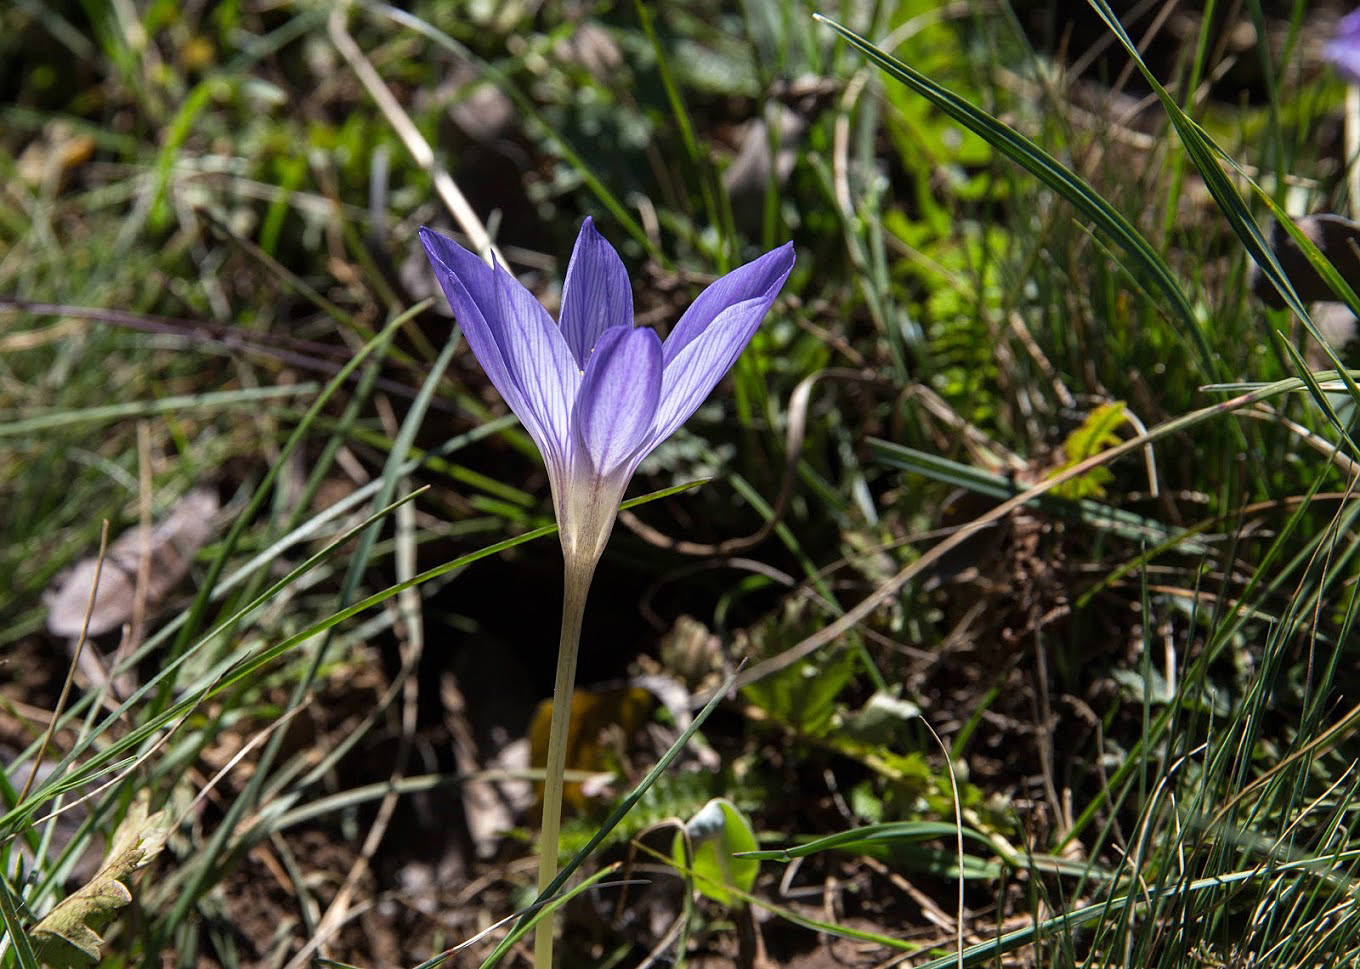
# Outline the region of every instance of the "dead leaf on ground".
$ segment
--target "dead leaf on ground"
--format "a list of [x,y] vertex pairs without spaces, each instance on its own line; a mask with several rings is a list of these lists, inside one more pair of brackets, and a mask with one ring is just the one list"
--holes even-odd
[[[214,531],[214,517],[220,506],[215,490],[203,487],[190,490],[151,532],[149,544],[150,565],[146,593],[148,607],[160,602],[186,575],[193,557]],[[135,526],[124,532],[111,544],[105,556],[87,634],[99,636],[131,620],[134,613],[138,570],[143,548],[141,530]],[[47,628],[54,636],[73,637],[80,635],[99,563],[95,556],[80,561],[64,578],[59,588],[50,588],[43,598],[49,608]]]
[[168,832],[164,812],[148,813],[148,795],[144,791],[133,803],[114,835],[104,864],[91,881],[63,900],[34,927],[32,936],[38,956],[44,964],[60,967],[84,966],[99,963],[103,941],[98,933],[133,899],[127,882],[134,871],[148,863],[163,848]]

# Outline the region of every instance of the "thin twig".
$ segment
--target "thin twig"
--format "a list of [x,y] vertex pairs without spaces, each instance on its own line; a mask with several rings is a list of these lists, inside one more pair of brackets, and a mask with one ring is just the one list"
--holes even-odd
[[873,384],[883,384],[872,376],[859,371],[844,369],[823,369],[801,380],[790,396],[785,441],[785,463],[778,494],[770,513],[755,532],[749,535],[725,540],[715,544],[676,539],[645,523],[630,511],[621,511],[617,519],[641,538],[659,547],[689,555],[708,556],[725,556],[757,546],[766,540],[782,519],[792,495],[799,458],[806,435],[807,417],[812,389],[822,378]]
[[[1042,481],[992,509],[936,545],[884,582],[862,601],[844,613],[840,618],[781,653],[755,664],[736,678],[737,689],[791,666],[826,645],[843,639],[844,634],[856,626],[909,582],[933,566],[951,550],[964,543],[970,536],[1004,518],[1041,495],[1100,466],[1108,464],[1155,441],[1170,436],[1212,416],[1222,416],[1251,406],[1277,393],[1274,385],[1251,391],[1171,420]],[[691,698],[691,706],[706,704],[714,695],[712,691],[705,691]]]
[[[308,963],[312,954],[327,942],[351,917],[352,898],[363,875],[370,870],[372,858],[376,853],[389,826],[400,796],[395,784],[403,775],[408,761],[412,738],[416,733],[418,705],[418,678],[413,675],[423,652],[424,640],[419,591],[413,587],[398,594],[397,607],[403,623],[397,627],[405,633],[402,666],[395,679],[403,691],[402,730],[394,765],[389,778],[390,789],[384,796],[358,856],[350,867],[342,884],[308,941],[284,969],[300,969]],[[406,581],[416,574],[415,507],[408,503],[397,509],[397,550],[396,557],[398,581]],[[395,437],[397,429],[393,425],[388,431]]]
[[328,20],[328,30],[331,40],[353,70],[409,153],[420,168],[432,177],[436,191],[476,251],[484,257],[490,254],[504,266],[504,257],[492,242],[488,231],[448,172],[436,164],[434,151],[355,42],[346,27],[348,4],[337,4]]
[[223,778],[246,756],[255,749],[271,734],[280,727],[288,723],[296,714],[309,707],[312,701],[310,697],[293,709],[284,712],[280,717],[258,732],[217,771],[209,781],[203,786],[189,805],[179,816],[172,828],[177,829],[190,817],[201,803]]
[[102,524],[99,550],[97,555],[94,575],[79,638],[74,649],[71,663],[56,706],[35,757],[25,784],[15,803],[22,803],[31,790],[64,708],[69,697],[79,660],[88,639],[88,628],[96,602],[97,592],[107,549],[109,522],[106,518]]
[[964,935],[965,897],[964,856],[962,809],[959,790],[954,771],[954,757],[928,720],[923,715],[919,720],[930,733],[945,756],[946,770],[949,778],[955,819],[958,857],[958,885],[956,929],[957,954],[959,969],[963,969],[965,940]]

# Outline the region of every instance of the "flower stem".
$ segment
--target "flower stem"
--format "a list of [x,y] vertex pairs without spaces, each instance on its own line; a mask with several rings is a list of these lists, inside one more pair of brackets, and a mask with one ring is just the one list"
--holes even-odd
[[[569,556],[566,560],[563,609],[543,796],[543,810],[539,850],[538,892],[541,896],[557,874],[560,827],[569,724],[584,609],[597,560],[582,561],[581,557]],[[546,915],[535,926],[534,969],[553,969],[554,918]]]

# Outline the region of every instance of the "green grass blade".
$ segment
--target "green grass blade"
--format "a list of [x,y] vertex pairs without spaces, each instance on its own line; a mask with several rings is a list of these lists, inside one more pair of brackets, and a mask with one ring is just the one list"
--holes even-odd
[[882,50],[849,29],[820,14],[813,15],[866,55],[870,62],[929,101],[948,116],[975,133],[1071,203],[1079,215],[1087,219],[1094,230],[1117,245],[1167,302],[1169,312],[1189,337],[1206,373],[1217,373],[1215,358],[1192,304],[1168,265],[1137,229],[1084,180],[1022,134]]

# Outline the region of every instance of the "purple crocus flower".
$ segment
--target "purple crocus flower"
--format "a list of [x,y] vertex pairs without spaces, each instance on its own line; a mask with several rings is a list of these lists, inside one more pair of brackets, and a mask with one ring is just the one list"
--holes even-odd
[[594,566],[611,531],[622,495],[638,464],[694,412],[736,360],[761,323],[792,269],[795,256],[791,242],[725,275],[700,294],[663,342],[652,328],[634,327],[631,284],[620,257],[587,218],[582,226],[564,280],[559,323],[555,323],[529,291],[499,265],[491,265],[428,227],[420,230],[422,242],[467,341],[489,378],[537,444],[548,470],[564,553],[569,563]]
[[1336,69],[1341,76],[1350,84],[1360,84],[1360,10],[1356,10],[1344,17],[1338,24],[1335,36],[1325,47],[1324,56]]

